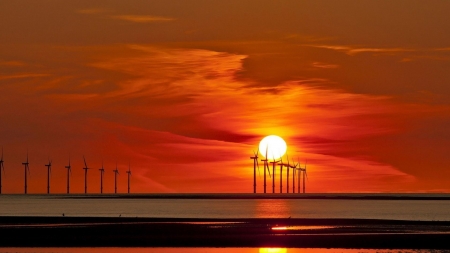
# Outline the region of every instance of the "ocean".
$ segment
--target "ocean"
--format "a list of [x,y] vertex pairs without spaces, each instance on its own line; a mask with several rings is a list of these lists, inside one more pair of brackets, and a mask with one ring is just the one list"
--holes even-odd
[[137,248],[108,248],[97,247],[93,248],[0,248],[1,253],[46,253],[231,253],[229,252],[236,253],[445,253],[449,251],[445,250],[439,250],[417,249],[418,250],[406,249],[387,250],[385,249],[325,249],[317,248],[319,249],[297,248]]
[[293,195],[249,194],[178,194],[86,195],[67,195],[63,194],[49,195],[12,195],[0,195],[0,216],[62,216],[125,217],[195,218],[325,218],[386,219],[401,220],[450,221],[450,194],[307,194],[292,199]]

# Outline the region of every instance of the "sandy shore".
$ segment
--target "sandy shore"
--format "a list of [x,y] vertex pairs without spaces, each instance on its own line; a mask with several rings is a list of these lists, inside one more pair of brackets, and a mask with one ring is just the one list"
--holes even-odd
[[392,249],[396,248],[423,249],[450,249],[450,222],[418,221],[375,220],[361,219],[188,219],[154,218],[140,218],[56,217],[0,217],[0,247],[78,247],[82,246],[93,247],[131,247],[135,246],[172,247],[286,247],[331,248],[365,248]]

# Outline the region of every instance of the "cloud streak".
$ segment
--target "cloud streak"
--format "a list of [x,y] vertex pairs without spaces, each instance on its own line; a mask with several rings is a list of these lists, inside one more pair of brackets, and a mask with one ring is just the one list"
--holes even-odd
[[174,18],[158,16],[144,15],[114,15],[109,17],[120,20],[122,20],[137,23],[147,23],[164,22],[168,22],[176,20]]

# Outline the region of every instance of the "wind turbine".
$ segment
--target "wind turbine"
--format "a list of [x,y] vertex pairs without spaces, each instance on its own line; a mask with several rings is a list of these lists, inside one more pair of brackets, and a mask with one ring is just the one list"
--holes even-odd
[[0,161],[0,195],[2,192],[2,171],[4,174],[4,167],[3,152],[3,146],[2,148],[2,155]]
[[85,167],[83,168],[85,171],[85,194],[87,194],[87,175],[88,169],[91,169],[89,168],[88,167],[86,161],[84,156],[83,156]]
[[270,162],[273,166],[272,175],[273,173],[272,180],[273,182],[272,183],[273,193],[275,193],[275,170],[276,164],[280,161],[276,161],[276,160],[273,155],[273,160],[274,161]]
[[254,160],[253,164],[254,162],[254,171],[253,175],[254,177],[253,176],[254,182],[253,186],[254,190],[254,193],[256,193],[256,167],[258,167],[258,173],[259,171],[258,156],[258,152],[253,151],[254,155],[255,156],[249,158]]
[[[291,166],[292,170],[293,168],[293,174],[292,172],[293,176],[292,180],[293,186],[293,193],[295,193],[295,181],[296,169],[298,165],[298,163],[292,166],[291,164]],[[294,159],[293,162],[294,164]]]
[[306,189],[305,185],[306,181],[305,179],[307,179],[307,172],[306,168],[307,162],[306,160],[304,169],[302,169],[303,173],[304,173],[303,180],[303,193],[305,193],[305,189]]
[[51,170],[52,162],[49,158],[49,163],[45,165],[47,168],[47,194],[50,194],[50,178]]
[[281,156],[280,159],[280,193],[282,193],[282,183],[283,167],[284,166]]
[[116,164],[116,168],[117,169],[113,170],[114,174],[114,178],[115,188],[114,186],[115,190],[115,193],[117,193],[117,176],[119,173],[118,169],[117,168],[117,162]]
[[285,156],[287,156],[288,164],[286,165],[287,169],[287,174],[286,172],[287,178],[287,193],[289,193],[289,171],[291,166],[290,165],[288,155]]
[[300,188],[301,190],[301,183],[302,171],[303,171],[301,167],[301,165],[299,165],[299,168],[297,170],[299,174],[298,175],[298,193],[301,193]]
[[26,162],[22,163],[24,166],[25,171],[24,176],[25,176],[24,179],[24,193],[27,194],[27,171],[29,175],[30,171],[29,168],[28,151],[27,152],[27,158]]
[[104,171],[103,162],[102,160],[102,168],[99,169],[100,173],[100,193],[103,193],[103,176],[105,169]]
[[270,176],[270,169],[268,163],[268,156],[267,158],[268,150],[268,145],[266,148],[266,154],[265,158],[266,159],[260,160],[264,162],[264,193],[266,193],[266,167],[269,173],[269,178]]
[[70,156],[69,159],[69,165],[64,167],[67,169],[67,194],[71,193],[70,192],[70,177],[71,171]]
[[129,166],[129,170],[125,172],[128,174],[128,193],[130,193],[130,179],[131,173],[130,164]]

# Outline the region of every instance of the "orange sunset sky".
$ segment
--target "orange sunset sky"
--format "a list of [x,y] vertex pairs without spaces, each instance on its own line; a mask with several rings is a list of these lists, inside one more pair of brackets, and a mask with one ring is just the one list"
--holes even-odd
[[[192,0],[125,1],[109,0],[88,1],[30,0],[0,1],[0,145],[4,150],[3,193],[23,193],[24,163],[28,149],[30,165],[29,193],[46,193],[46,164],[49,156],[53,161],[51,192],[65,193],[66,164],[70,155],[72,166],[71,192],[84,192],[83,154],[93,170],[89,171],[89,192],[99,192],[100,166],[105,161],[104,192],[113,192],[113,170],[117,164],[120,172],[118,192],[126,192],[126,171],[129,161],[133,170],[131,192],[253,192],[253,161],[249,158],[264,136],[274,134],[286,139],[289,157],[308,162],[307,192],[450,192],[450,1],[381,0],[375,1],[228,0],[224,1]],[[258,178],[258,192],[262,192],[262,178]]]

